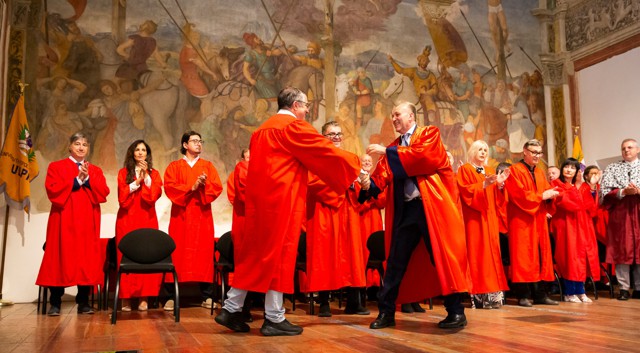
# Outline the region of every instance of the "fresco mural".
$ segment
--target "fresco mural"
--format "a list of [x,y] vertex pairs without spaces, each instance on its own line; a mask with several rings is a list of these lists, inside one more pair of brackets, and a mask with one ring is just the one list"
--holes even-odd
[[[280,88],[291,84],[307,92],[313,109],[307,118],[318,130],[325,121],[336,120],[342,124],[345,148],[360,155],[370,143],[388,143],[395,138],[388,114],[395,101],[408,100],[418,104],[420,123],[440,126],[446,146],[458,162],[466,161],[466,150],[472,141],[483,138],[491,147],[492,164],[519,159],[524,141],[533,137],[543,140],[545,123],[543,85],[537,57],[540,51],[539,23],[529,12],[538,6],[538,0],[450,0],[353,0],[345,1],[267,0],[206,1],[188,0],[96,0],[48,1],[38,45],[37,90],[38,106],[32,124],[37,148],[42,157],[41,165],[66,156],[67,136],[81,128],[94,139],[90,160],[114,180],[131,140],[146,138],[154,152],[154,163],[161,170],[179,155],[179,138],[187,128],[200,132],[206,143],[202,157],[213,162],[223,180],[232,170],[255,129],[277,109],[276,96]],[[49,210],[45,196],[36,206],[36,212]],[[116,204],[105,209],[115,214]]]

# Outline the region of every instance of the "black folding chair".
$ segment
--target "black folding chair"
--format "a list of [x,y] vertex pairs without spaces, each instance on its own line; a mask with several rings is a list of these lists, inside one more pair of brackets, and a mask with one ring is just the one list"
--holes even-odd
[[152,273],[163,273],[162,283],[164,283],[165,274],[170,271],[173,275],[175,290],[175,301],[174,310],[175,322],[180,322],[179,296],[178,277],[171,256],[176,247],[172,238],[166,233],[157,229],[144,228],[133,231],[124,236],[117,247],[122,252],[122,258],[118,270],[111,324],[115,324],[116,322],[121,275],[131,273],[145,274]]

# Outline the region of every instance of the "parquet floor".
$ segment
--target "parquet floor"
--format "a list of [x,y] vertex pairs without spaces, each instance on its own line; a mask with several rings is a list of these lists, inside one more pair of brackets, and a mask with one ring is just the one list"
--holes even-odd
[[[591,304],[562,303],[558,306],[536,306],[529,308],[507,305],[498,310],[468,309],[466,313],[469,325],[461,330],[451,331],[439,329],[435,326],[446,314],[441,304],[436,300],[434,310],[425,313],[403,314],[398,312],[396,316],[397,327],[371,331],[368,326],[377,314],[376,302],[369,302],[370,316],[357,316],[343,315],[336,302],[332,303],[333,318],[321,318],[307,314],[308,304],[297,304],[295,312],[291,311],[290,302],[286,301],[288,320],[304,327],[303,335],[291,337],[263,337],[259,332],[262,322],[262,311],[253,311],[254,322],[250,324],[251,331],[245,334],[233,333],[215,323],[208,310],[200,307],[186,307],[181,309],[181,323],[175,323],[172,314],[157,309],[144,312],[120,313],[115,327],[110,324],[110,313],[104,310],[93,315],[77,316],[74,302],[63,302],[61,317],[50,317],[36,314],[36,304],[19,304],[0,308],[0,352],[111,352],[115,351],[162,352],[375,352],[581,352],[640,352],[640,300],[619,301],[602,292],[600,299]],[[516,304],[511,298],[508,303]]]

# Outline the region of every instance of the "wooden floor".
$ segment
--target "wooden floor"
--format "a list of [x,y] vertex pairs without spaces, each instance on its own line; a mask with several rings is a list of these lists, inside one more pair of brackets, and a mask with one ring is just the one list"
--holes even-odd
[[396,328],[372,330],[367,327],[377,314],[376,302],[370,302],[368,306],[372,313],[368,316],[343,315],[336,302],[332,303],[333,317],[325,318],[307,315],[308,305],[298,304],[294,313],[290,309],[290,302],[286,301],[288,320],[304,327],[303,335],[292,337],[263,337],[259,332],[262,322],[262,311],[253,311],[254,320],[249,333],[233,333],[214,322],[207,309],[193,306],[181,309],[181,323],[175,323],[172,314],[156,309],[143,313],[135,312],[119,314],[117,325],[111,326],[109,312],[104,311],[91,315],[78,316],[73,302],[63,302],[61,317],[50,317],[36,314],[36,304],[19,304],[0,308],[0,352],[104,352],[108,351],[171,352],[437,352],[640,352],[640,300],[619,301],[608,297],[608,293],[602,291],[600,299],[591,304],[562,303],[558,306],[535,306],[529,309],[508,304],[499,310],[466,309],[469,325],[461,330],[441,330],[435,324],[446,316],[444,309],[436,300],[434,310],[421,314],[396,314]]

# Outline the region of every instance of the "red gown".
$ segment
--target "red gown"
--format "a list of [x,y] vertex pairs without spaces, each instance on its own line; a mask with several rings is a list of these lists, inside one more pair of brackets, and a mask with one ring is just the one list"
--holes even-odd
[[338,193],[332,190],[316,176],[311,173],[309,184],[307,202],[307,221],[306,225],[307,239],[307,271],[308,285],[305,292],[313,292],[323,290],[334,290],[349,286],[354,287],[365,287],[365,260],[363,260],[363,246],[360,234],[360,222],[358,213],[345,198],[345,193]]
[[[370,199],[361,204],[356,200],[361,186],[356,182],[355,190],[347,192],[348,200],[352,206],[359,214],[361,239],[363,246],[363,260],[366,268],[369,256],[369,251],[367,247],[367,242],[370,235],[374,232],[384,230],[381,210],[384,209],[386,202],[386,193],[379,194],[377,199]],[[381,282],[379,273],[375,270],[368,270],[365,274],[367,287],[374,286],[379,286]]]
[[[244,231],[245,213],[245,196],[246,180],[248,168],[248,162],[244,160],[237,163],[233,173],[229,175],[229,180],[232,180],[232,184],[228,184],[227,192],[229,200],[233,204],[232,223],[232,239],[237,238],[236,234],[239,234]],[[233,199],[229,196],[232,189]]]
[[[120,207],[118,211],[116,222],[116,242],[119,243],[123,237],[131,231],[142,228],[149,228],[158,229],[158,221],[155,208],[155,204],[162,194],[162,181],[159,173],[156,169],[152,169],[149,174],[151,178],[151,186],[146,186],[143,180],[139,188],[132,193],[126,180],[127,172],[127,168],[122,168],[118,174],[118,199]],[[125,298],[155,296],[159,294],[162,274],[125,274],[121,276],[120,289],[120,297]],[[118,250],[118,263],[120,262],[122,255]]]
[[590,193],[589,187],[584,182],[580,190],[569,183],[564,183],[557,178],[550,184],[560,190],[560,195],[554,199],[555,211],[551,220],[551,230],[555,237],[556,242],[555,253],[556,266],[560,277],[571,281],[584,282],[589,275],[595,280],[599,280],[600,276],[597,244],[591,215],[595,214],[596,206]]
[[397,156],[394,161],[390,161],[389,152],[381,158],[371,178],[382,191],[388,190],[385,212],[385,247],[388,255],[393,233],[394,209],[393,171],[402,172],[409,176],[415,176],[421,196],[427,221],[435,266],[431,264],[426,246],[422,239],[413,253],[399,290],[397,303],[409,303],[440,295],[468,292],[471,281],[468,266],[463,222],[459,205],[456,183],[439,131],[435,126],[417,127],[411,138],[411,147],[399,146],[400,138],[396,139],[389,147],[397,146]]
[[89,187],[83,186],[73,192],[74,181],[78,174],[78,166],[69,158],[49,163],[45,184],[47,195],[52,204],[47,225],[46,248],[37,279],[36,284],[40,286],[49,286],[64,287],[79,285],[85,286],[102,284],[103,280],[104,249],[100,244],[100,223],[101,219],[100,204],[106,202],[106,197],[110,192],[101,168],[89,163],[88,171],[89,177]]
[[[222,192],[222,185],[217,172],[212,163],[199,158],[192,168],[184,158],[170,163],[165,172],[164,179],[166,195],[172,202],[169,233],[176,243],[176,249],[172,256],[180,282],[211,282],[213,278],[214,227],[211,204]],[[197,178],[204,172],[208,177],[204,187],[200,187],[193,193],[191,189]],[[173,281],[172,276],[167,276],[165,281]]]
[[[597,205],[597,209],[595,215],[593,215],[594,230],[595,232],[597,241],[605,245],[607,244],[607,227],[609,215],[608,210],[604,207],[600,205],[600,186],[598,183],[595,191],[595,195],[589,190],[591,194],[595,204]],[[589,188],[588,184],[583,182],[584,187]]]
[[309,170],[329,185],[332,190],[342,192],[348,188],[358,175],[360,166],[358,157],[350,153],[338,149],[329,141],[318,133],[311,125],[288,114],[277,114],[267,120],[252,136],[250,146],[252,153],[247,176],[245,199],[246,205],[245,231],[242,237],[234,239],[235,275],[233,284],[235,288],[259,292],[271,290],[288,293],[293,293],[294,269],[300,232],[305,215],[308,175]]
[[535,183],[528,169],[522,162],[513,164],[510,168],[511,173],[504,183],[508,198],[507,214],[508,220],[510,259],[512,282],[527,282],[554,281],[553,262],[546,214],[551,213],[551,205],[542,200],[542,193],[550,187],[545,174],[539,167],[535,169]]
[[[505,275],[500,251],[499,226],[498,208],[504,201],[504,194],[498,190],[496,184],[482,188],[486,176],[477,172],[475,167],[468,163],[459,168],[456,176],[461,200],[466,234],[467,252],[472,280],[472,294],[480,294],[508,290],[507,280]],[[486,175],[495,174],[495,169],[485,166]]]

